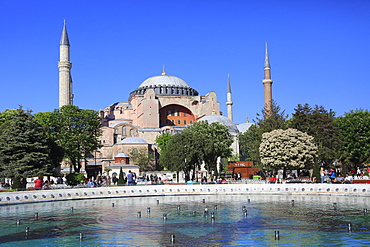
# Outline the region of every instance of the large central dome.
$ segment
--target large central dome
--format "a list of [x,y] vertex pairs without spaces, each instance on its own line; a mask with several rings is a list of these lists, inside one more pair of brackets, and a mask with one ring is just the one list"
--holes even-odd
[[153,89],[156,95],[165,95],[188,96],[197,96],[198,92],[194,89],[190,87],[185,81],[177,77],[169,75],[168,76],[164,70],[161,75],[151,77],[147,79],[135,90],[130,93],[130,97],[137,95],[144,95],[148,89]]
[[172,86],[189,87],[187,83],[183,80],[179,78],[174,76],[168,75],[166,73],[162,73],[161,75],[151,77],[145,80],[139,87],[149,87],[168,86]]

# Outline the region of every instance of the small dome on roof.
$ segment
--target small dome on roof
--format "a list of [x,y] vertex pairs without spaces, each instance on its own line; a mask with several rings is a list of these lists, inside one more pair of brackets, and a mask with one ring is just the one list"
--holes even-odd
[[117,154],[118,155],[114,157],[118,158],[128,158],[129,156],[125,153],[121,153]]
[[120,142],[116,144],[148,144],[144,139],[137,137],[129,137],[124,139]]
[[230,134],[234,134],[234,135],[239,133],[239,131],[235,124],[228,118],[224,116],[220,115],[208,115],[198,120],[201,121],[208,121],[209,125],[210,124],[214,122],[217,122],[227,127],[229,131]]

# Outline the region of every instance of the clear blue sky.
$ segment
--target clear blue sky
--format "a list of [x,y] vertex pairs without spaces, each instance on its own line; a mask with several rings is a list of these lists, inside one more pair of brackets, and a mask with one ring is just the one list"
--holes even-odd
[[77,0],[52,1],[0,0],[0,58],[1,86],[0,111],[16,108],[20,105],[35,112],[53,111],[58,105],[58,78],[59,42],[65,18],[71,46],[72,73],[74,84],[75,104],[82,108],[99,110],[115,102],[127,101],[130,92],[137,88],[148,77],[159,75],[164,63],[167,73],[181,78],[203,95],[211,91],[217,92],[222,111],[226,114],[227,76],[230,72],[233,101],[234,123],[243,123],[247,114],[251,122],[263,107],[263,71],[265,42],[269,42],[269,51],[273,83],[273,98],[290,117],[298,104],[322,105],[327,109],[332,109],[340,116],[347,112],[358,108],[370,109],[370,59],[370,0],[268,0],[264,1],[232,0],[173,0],[91,1]]

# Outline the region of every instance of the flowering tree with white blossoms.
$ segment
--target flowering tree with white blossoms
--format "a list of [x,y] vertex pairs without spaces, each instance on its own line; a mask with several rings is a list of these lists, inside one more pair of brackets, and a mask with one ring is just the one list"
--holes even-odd
[[259,147],[261,162],[265,167],[269,167],[273,169],[299,169],[308,168],[314,164],[318,149],[314,143],[314,138],[306,133],[290,128],[285,130],[281,129],[274,130],[263,134],[262,137],[262,141]]

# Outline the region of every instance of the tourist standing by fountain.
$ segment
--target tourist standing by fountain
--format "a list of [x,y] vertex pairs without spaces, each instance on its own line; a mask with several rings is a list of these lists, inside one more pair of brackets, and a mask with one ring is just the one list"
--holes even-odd
[[41,189],[43,184],[43,178],[44,177],[40,176],[34,181],[35,185],[34,188],[37,189]]
[[127,176],[127,181],[128,185],[135,185],[135,182],[134,177],[130,169],[129,172]]
[[324,183],[325,179],[325,174],[326,176],[324,168],[325,167],[321,167],[320,169],[320,173],[321,183]]
[[336,179],[336,171],[334,169],[330,169],[330,174],[329,172],[330,178],[332,183],[334,183]]

